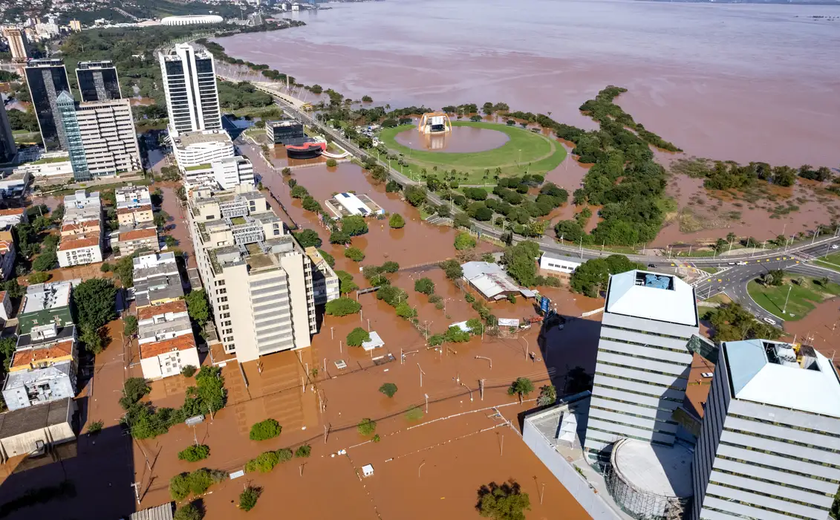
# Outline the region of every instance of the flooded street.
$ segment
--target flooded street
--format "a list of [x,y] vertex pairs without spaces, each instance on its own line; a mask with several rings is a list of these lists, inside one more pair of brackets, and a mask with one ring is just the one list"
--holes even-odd
[[837,165],[840,157],[832,139],[840,130],[840,99],[836,95],[840,66],[837,24],[811,17],[840,15],[840,6],[738,5],[575,0],[529,0],[515,4],[498,0],[480,2],[404,1],[333,5],[331,10],[291,14],[308,25],[291,30],[237,35],[219,39],[230,55],[292,73],[300,82],[331,87],[354,100],[369,94],[377,105],[439,107],[464,103],[507,102],[512,109],[545,113],[562,122],[592,129],[592,121],[578,113],[577,107],[609,83],[629,88],[618,100],[624,109],[647,127],[694,155],[747,162]]

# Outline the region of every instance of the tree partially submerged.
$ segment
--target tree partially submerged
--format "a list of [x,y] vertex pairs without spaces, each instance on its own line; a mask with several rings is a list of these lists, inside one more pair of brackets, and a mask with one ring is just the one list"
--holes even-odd
[[521,491],[521,486],[512,479],[500,485],[494,482],[482,486],[478,491],[478,501],[475,507],[481,516],[495,520],[525,520],[525,511],[530,509],[530,499],[528,494]]

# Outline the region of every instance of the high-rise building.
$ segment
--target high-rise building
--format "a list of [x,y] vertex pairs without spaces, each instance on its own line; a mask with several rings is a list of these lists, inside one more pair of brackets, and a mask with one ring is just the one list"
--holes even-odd
[[59,95],[56,101],[56,105],[59,116],[57,126],[61,129],[65,137],[66,148],[73,171],[75,181],[86,181],[92,178],[87,165],[85,152],[76,112],[75,99],[66,91],[62,91]]
[[840,483],[840,381],[831,360],[807,346],[755,339],[722,343],[705,411],[702,428],[695,450],[693,466],[694,503],[690,519],[760,518],[769,520],[798,519],[827,519]]
[[601,459],[612,444],[624,438],[669,446],[674,443],[677,424],[672,418],[673,411],[683,403],[692,357],[686,345],[693,334],[698,334],[699,324],[694,289],[677,277],[635,270],[610,277],[600,335],[591,404],[584,445],[587,456],[592,462]]
[[69,84],[65,67],[62,61],[58,59],[42,59],[38,60],[31,60],[25,68],[26,79],[46,152],[67,149],[66,137],[60,121],[60,116],[56,102],[61,92],[70,92]]
[[240,156],[236,156],[212,162],[211,165],[215,182],[224,190],[232,189],[239,185],[246,184],[251,186],[255,185],[254,180],[253,166],[248,158]]
[[111,176],[142,169],[141,157],[129,100],[125,99],[104,100],[106,101],[82,102],[76,108],[76,117],[84,149],[88,171],[92,177]]
[[70,20],[69,25],[70,29],[75,32],[80,32],[81,30],[81,22],[78,20],[73,19],[75,20]]
[[3,100],[0,98],[0,164],[11,161],[15,157],[17,150],[13,134]]
[[160,62],[169,118],[169,133],[174,136],[186,132],[205,130],[218,130],[222,128],[213,57],[209,52],[196,49],[188,44],[177,44],[171,52],[158,54]]
[[102,101],[122,99],[117,71],[112,62],[107,61],[96,61],[80,62],[77,67],[76,72],[78,85],[81,95],[82,102]]
[[264,196],[253,188],[243,185],[234,190],[213,193],[208,189],[195,189],[190,194],[188,216],[199,272],[212,307],[218,333],[226,352],[235,353],[239,361],[249,361],[270,353],[310,346],[312,334],[317,333],[312,265],[309,257],[273,212]]
[[25,62],[29,56],[27,41],[25,33],[22,29],[14,27],[3,27],[2,32],[3,36],[8,42],[12,56],[12,60],[15,62]]

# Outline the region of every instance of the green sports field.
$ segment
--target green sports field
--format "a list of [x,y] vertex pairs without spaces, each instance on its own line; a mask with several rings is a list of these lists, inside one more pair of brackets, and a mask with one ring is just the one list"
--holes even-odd
[[435,152],[411,149],[398,143],[395,138],[397,134],[404,131],[414,129],[414,125],[404,125],[392,128],[386,128],[381,131],[380,138],[388,149],[403,155],[410,166],[404,169],[404,173],[418,179],[421,171],[424,167],[430,175],[435,171],[450,171],[454,169],[469,175],[468,179],[460,181],[464,184],[481,184],[484,180],[485,170],[490,170],[491,177],[497,173],[496,168],[501,169],[501,176],[510,176],[526,174],[543,174],[557,167],[566,157],[566,150],[555,140],[522,128],[492,123],[455,121],[452,126],[466,126],[502,132],[510,139],[502,146],[482,152],[462,153]]

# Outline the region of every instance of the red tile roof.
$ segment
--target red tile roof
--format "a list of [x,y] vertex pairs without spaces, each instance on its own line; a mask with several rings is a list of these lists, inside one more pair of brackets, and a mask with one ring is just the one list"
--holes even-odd
[[7,209],[0,209],[0,216],[18,215],[22,215],[25,211],[25,209],[23,208],[11,208]]
[[182,351],[197,347],[192,333],[155,343],[140,345],[140,355],[141,359],[146,359],[154,357],[176,350]]
[[119,234],[119,242],[124,242],[134,240],[145,239],[155,237],[157,237],[157,232],[156,228],[152,227],[150,228],[133,230],[125,232]]
[[169,302],[159,305],[143,307],[138,310],[138,320],[140,321],[152,318],[152,317],[169,313],[187,312],[186,302],[183,300],[177,300],[175,301]]
[[72,355],[73,349],[73,340],[67,340],[62,342],[55,344],[45,348],[35,348],[16,351],[10,367],[19,367],[26,366],[43,361]]
[[88,235],[77,235],[73,238],[67,237],[61,241],[58,250],[63,251],[78,249],[84,247],[99,246],[99,234],[90,234]]

